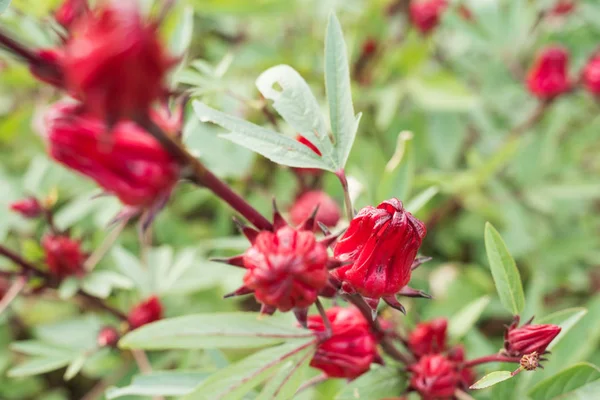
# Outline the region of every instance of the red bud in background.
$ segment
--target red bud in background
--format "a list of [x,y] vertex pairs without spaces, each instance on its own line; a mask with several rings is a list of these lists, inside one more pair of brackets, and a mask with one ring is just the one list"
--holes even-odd
[[89,8],[87,0],[65,0],[55,12],[54,16],[55,16],[56,21],[66,29],[68,30],[75,21],[84,14],[89,12]]
[[586,89],[592,94],[597,96],[600,95],[600,54],[597,54],[589,60],[584,68],[582,76],[583,83]]
[[417,363],[410,366],[408,370],[412,373],[410,381],[411,388],[419,392],[423,399],[429,400],[452,399],[455,391],[461,383],[461,378],[454,363],[442,355],[426,355],[420,359]]
[[447,319],[443,318],[439,318],[430,321],[417,324],[415,328],[411,333],[408,340],[408,346],[412,353],[419,357],[428,354],[435,354],[440,353],[446,350]]
[[[77,104],[59,103],[51,108],[45,117],[48,137],[49,153],[55,160],[94,180],[100,186],[120,199],[123,204],[134,206],[149,206],[158,199],[167,197],[179,178],[179,169],[176,163],[160,143],[134,123],[127,121],[119,122],[109,131],[102,120],[80,112]],[[171,134],[174,128],[171,120],[166,120],[163,113],[154,113],[152,117],[156,123]]]
[[561,327],[554,325],[547,324],[541,325],[535,325],[527,324],[517,329],[516,323],[510,326],[505,336],[505,349],[508,354],[512,356],[518,357],[530,354],[536,352],[539,354],[543,354],[548,346],[552,341],[561,331]]
[[82,275],[84,271],[83,266],[87,256],[81,249],[81,243],[77,240],[71,238],[67,236],[55,235],[45,235],[41,243],[45,253],[45,261],[52,275],[61,278],[73,275]]
[[36,198],[32,197],[29,197],[24,199],[14,202],[10,204],[10,209],[15,212],[20,214],[23,218],[35,218],[41,215],[44,210],[42,206]]
[[318,205],[318,210],[316,216],[316,221],[330,227],[336,226],[341,216],[340,206],[328,195],[322,191],[309,191],[298,197],[290,210],[290,216],[293,224],[298,225],[311,216]]
[[131,330],[136,329],[146,324],[160,320],[162,318],[163,308],[160,301],[157,296],[153,296],[135,306],[130,312],[127,319]]
[[[354,379],[369,370],[370,366],[378,357],[375,340],[369,329],[369,325],[361,313],[355,308],[348,308],[334,307],[326,311],[326,315],[332,327],[332,337],[320,343],[310,365],[315,368],[322,370],[328,377]],[[313,315],[308,318],[308,328],[316,332],[325,332],[325,326],[320,315]]]
[[374,54],[377,50],[378,46],[378,43],[376,39],[372,38],[367,38],[363,43],[362,48],[362,52],[363,56],[370,56]]
[[575,0],[558,0],[554,6],[550,11],[550,15],[557,16],[563,16],[571,13],[575,8],[576,4]]
[[108,326],[102,328],[97,337],[97,343],[99,347],[114,347],[119,342],[120,336],[117,330],[113,327]]
[[527,85],[530,92],[537,97],[543,100],[550,100],[570,90],[572,86],[572,84],[568,76],[568,66],[569,56],[567,50],[561,47],[555,46],[541,50],[538,54],[531,69],[528,73],[527,80]]
[[411,0],[409,10],[410,18],[415,27],[423,34],[428,34],[438,25],[442,14],[447,8],[448,4],[447,0]]

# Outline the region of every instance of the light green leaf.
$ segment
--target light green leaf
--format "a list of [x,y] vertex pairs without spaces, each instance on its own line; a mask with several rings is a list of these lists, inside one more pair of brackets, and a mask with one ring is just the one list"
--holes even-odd
[[477,321],[482,313],[490,302],[490,298],[488,296],[484,296],[468,304],[452,317],[449,322],[449,336],[454,340],[458,340],[468,333]]
[[167,371],[156,371],[146,375],[138,375],[134,377],[130,385],[120,388],[109,388],[106,392],[106,396],[108,400],[119,398],[125,396],[183,396],[193,391],[209,374],[205,372]]
[[75,295],[78,291],[80,287],[80,280],[74,277],[68,277],[62,281],[58,289],[59,298],[63,300],[69,299]]
[[34,356],[41,356],[41,358],[51,358],[74,357],[77,353],[71,349],[58,346],[59,345],[36,340],[27,340],[10,343],[10,349],[23,354]]
[[517,268],[514,260],[510,254],[502,238],[495,228],[488,222],[485,227],[485,246],[492,274],[501,303],[506,309],[514,315],[520,314],[525,306],[524,294],[519,272]]
[[425,76],[416,76],[408,79],[407,84],[408,90],[412,97],[419,106],[426,110],[437,111],[468,111],[474,107],[477,103],[476,97],[470,92],[468,88],[453,76],[445,72],[441,72],[436,74]]
[[483,389],[512,378],[512,374],[511,371],[497,371],[490,373],[485,376],[472,385],[471,385],[470,389]]
[[265,349],[250,356],[215,373],[205,380],[191,393],[186,396],[184,400],[237,400],[242,398],[246,393],[266,379],[291,357],[314,352],[314,339],[297,340],[272,348]]
[[329,104],[331,128],[333,134],[340,167],[344,167],[354,142],[361,115],[355,116],[353,107],[347,50],[341,26],[335,14],[331,14],[329,18],[325,42],[325,78],[327,97]]
[[418,212],[423,207],[437,194],[439,193],[439,189],[437,186],[433,186],[426,189],[418,194],[409,201],[405,206],[408,211],[414,214]]
[[0,13],[5,11],[9,6],[11,2],[11,0],[0,0]]
[[571,329],[577,323],[587,314],[587,309],[579,307],[580,308],[572,308],[559,311],[551,314],[537,321],[536,323],[543,324],[551,324],[561,326],[561,331],[557,337],[553,340],[547,348],[550,351]]
[[[340,168],[340,164],[330,139],[327,126],[318,103],[308,85],[298,72],[288,65],[278,65],[263,72],[256,81],[256,86],[265,98],[274,101],[273,106],[276,110],[295,131],[299,133],[320,150],[324,162],[329,164],[331,169],[336,170]],[[274,86],[276,83],[282,90],[277,90]]]
[[[584,387],[591,382],[596,381],[596,385],[600,383],[600,369],[594,365],[587,363],[578,363],[562,371],[557,374],[542,381],[533,387],[528,393],[532,400],[548,400],[561,398],[568,399],[575,399],[578,391],[585,391]],[[592,397],[579,397],[588,399]]]
[[180,57],[185,54],[192,40],[193,34],[194,11],[192,7],[188,6],[182,8],[182,10],[178,12],[177,21],[174,31],[171,36],[170,41],[170,46],[171,54],[176,57]]
[[343,386],[345,387],[336,395],[335,400],[361,400],[380,399],[394,394],[399,394],[405,389],[407,384],[406,379],[395,367],[373,367],[372,370]]
[[62,368],[68,365],[72,361],[72,356],[64,356],[60,357],[52,357],[32,358],[9,370],[7,374],[11,377],[21,377],[41,374]]
[[121,247],[116,246],[111,250],[111,255],[114,261],[115,265],[122,274],[128,277],[131,281],[135,283],[140,290],[143,297],[152,294],[151,287],[150,277],[148,273],[143,267],[138,259],[133,254]]
[[323,161],[321,157],[306,146],[289,137],[277,133],[233,116],[231,116],[211,108],[199,101],[193,101],[193,107],[197,117],[203,122],[212,122],[230,131],[231,132],[220,136],[224,138],[247,148],[260,154],[274,162],[292,167],[317,168],[332,170],[330,166]]
[[312,348],[308,348],[287,361],[282,366],[276,374],[268,380],[260,394],[255,400],[283,400],[292,399],[301,384],[306,372],[309,368],[309,364],[314,353]]
[[70,362],[64,374],[63,379],[66,381],[68,381],[75,377],[83,367],[87,359],[87,354],[81,354]]
[[144,326],[128,334],[122,338],[119,344],[121,348],[142,349],[189,349],[212,348],[253,348],[280,343],[291,339],[312,337],[311,332],[294,326],[286,316],[263,317],[255,313],[234,312],[230,313],[204,314],[191,315],[163,320]]
[[130,289],[134,287],[134,283],[128,278],[114,271],[98,270],[99,271],[94,271],[86,275],[82,282],[82,290],[87,293],[96,297],[103,298],[107,298],[115,288],[124,289]]

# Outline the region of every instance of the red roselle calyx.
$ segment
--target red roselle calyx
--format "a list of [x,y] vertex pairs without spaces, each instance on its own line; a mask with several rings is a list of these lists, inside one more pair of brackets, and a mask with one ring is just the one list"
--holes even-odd
[[131,330],[136,329],[146,324],[160,320],[163,314],[163,307],[158,297],[153,296],[136,305],[129,313],[127,319],[129,326]]
[[411,373],[410,387],[418,392],[424,400],[431,400],[452,399],[456,390],[461,385],[462,381],[457,365],[443,355],[435,354],[437,355],[427,355],[421,358],[417,363],[412,365],[408,368]]
[[60,51],[59,64],[63,73],[65,89],[74,97],[82,101],[87,111],[99,118],[112,123],[124,118],[134,119],[146,115],[151,104],[164,97],[167,91],[165,81],[167,72],[174,63],[174,59],[168,56],[159,38],[157,21],[144,21],[137,2],[109,0],[104,2],[94,10],[83,14],[70,25],[70,34],[64,46]]
[[588,61],[583,70],[582,76],[582,80],[585,87],[590,93],[596,96],[600,96],[600,54],[597,54]]
[[441,14],[445,11],[448,5],[447,0],[411,0],[409,8],[410,20],[419,31],[423,34],[427,34],[437,27],[441,18]]
[[403,208],[402,202],[394,198],[383,202],[377,208],[370,206],[361,209],[350,223],[349,227],[334,248],[334,255],[340,261],[349,263],[331,272],[332,276],[342,282],[342,289],[348,293],[357,292],[363,296],[371,308],[375,310],[381,298],[391,306],[404,312],[404,309],[394,295],[398,294],[414,297],[429,297],[423,293],[406,286],[410,280],[412,268],[420,263],[414,261],[426,232],[424,224]]
[[34,197],[29,197],[24,199],[14,202],[10,204],[10,209],[25,218],[35,218],[39,216],[43,213],[44,209],[37,199]]
[[[106,191],[117,196],[125,206],[147,207],[166,199],[179,178],[179,168],[176,162],[160,143],[134,123],[129,121],[118,122],[109,132],[105,122],[82,111],[77,104],[63,102],[53,105],[46,114],[45,123],[47,131],[48,150],[52,158],[64,165],[92,179]],[[168,117],[166,112],[152,112],[152,119],[167,132],[173,135],[179,134],[179,122]]]
[[[315,368],[322,370],[328,377],[354,379],[369,370],[371,363],[379,361],[380,357],[377,352],[375,339],[369,329],[369,325],[361,313],[354,307],[349,308],[333,307],[325,312],[332,329],[332,336],[320,343],[310,365]],[[315,332],[321,333],[325,332],[326,328],[321,315],[313,315],[308,318],[308,327]]]
[[290,210],[290,217],[293,224],[298,225],[309,218],[317,207],[316,220],[317,223],[321,223],[328,227],[333,227],[337,225],[341,216],[340,206],[327,194],[322,191],[316,190],[314,191],[309,191],[304,193],[297,198]]
[[447,319],[439,318],[433,320],[417,324],[413,331],[410,334],[408,340],[408,347],[415,356],[420,357],[429,354],[435,354],[440,353],[446,350]]
[[530,321],[521,327],[517,327],[519,322],[518,316],[511,326],[507,330],[505,334],[505,352],[510,356],[519,357],[533,353],[544,354],[547,348],[552,341],[561,331],[561,327],[549,324],[540,325],[530,324]]
[[328,258],[327,247],[335,238],[334,236],[327,237],[321,241],[317,241],[314,233],[315,219],[314,214],[295,228],[288,225],[276,209],[274,215],[273,231],[256,231],[248,227],[240,227],[252,245],[244,254],[227,259],[218,260],[246,269],[243,286],[225,297],[254,293],[257,300],[263,304],[262,312],[271,314],[276,310],[285,311],[294,310],[300,322],[305,326],[307,308],[315,302],[319,293],[329,285],[329,269],[337,267],[340,263]]
[[65,0],[55,12],[54,15],[56,21],[66,29],[68,30],[76,20],[86,13],[90,12],[89,6],[87,0]]
[[45,235],[41,243],[45,253],[45,261],[51,274],[61,279],[68,276],[75,275],[81,275],[85,272],[83,266],[87,255],[82,251],[80,242],[67,236],[61,235]]
[[99,347],[112,347],[116,346],[120,338],[119,332],[113,327],[108,326],[102,328],[98,334],[97,339],[97,343]]
[[570,91],[572,87],[572,83],[568,76],[568,67],[569,55],[565,48],[558,46],[554,46],[542,50],[538,54],[527,76],[527,87],[531,93],[540,99],[545,100],[550,100],[566,92]]

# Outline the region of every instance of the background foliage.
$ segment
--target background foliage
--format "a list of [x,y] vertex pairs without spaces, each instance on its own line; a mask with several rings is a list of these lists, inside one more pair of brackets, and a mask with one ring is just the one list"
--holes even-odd
[[[511,319],[495,292],[484,243],[484,223],[491,220],[516,260],[525,288],[523,319],[536,315],[540,322],[554,311],[573,308],[558,318],[583,318],[555,348],[546,369],[501,384],[495,389],[472,394],[479,399],[525,398],[524,390],[567,367],[597,384],[600,372],[585,362],[600,363],[600,240],[600,144],[597,100],[581,90],[560,98],[548,107],[538,122],[519,130],[539,105],[522,83],[535,52],[550,43],[562,43],[571,53],[571,74],[575,76],[600,42],[600,6],[595,0],[581,1],[572,15],[535,21],[553,1],[501,0],[466,1],[474,20],[464,20],[453,8],[445,13],[440,27],[428,38],[407,27],[402,15],[385,15],[389,0],[189,0],[178,2],[163,31],[174,53],[185,57],[171,81],[186,85],[207,105],[265,126],[272,124],[263,109],[272,109],[255,88],[256,77],[274,65],[289,64],[306,79],[324,112],[327,108],[323,76],[325,27],[331,10],[335,9],[344,29],[353,72],[365,39],[377,40],[377,52],[351,84],[355,110],[363,115],[346,169],[357,208],[398,196],[429,228],[421,252],[434,258],[414,274],[414,285],[434,295],[435,301],[408,301],[408,317],[392,314],[404,327],[434,316],[449,316],[451,334],[464,337],[470,358],[488,354],[501,347],[503,327]],[[107,391],[110,398],[134,399],[133,395],[185,395],[216,369],[237,380],[246,370],[230,364],[248,354],[238,342],[222,352],[197,343],[197,350],[148,352],[154,370],[191,371],[171,377],[167,371],[140,377],[131,356],[120,356],[118,350],[93,351],[97,331],[104,322],[97,316],[80,317],[78,307],[59,298],[69,296],[69,287],[41,298],[20,297],[0,323],[0,398],[55,400],[78,398],[109,385],[121,388]],[[168,317],[219,311],[257,310],[252,301],[220,299],[239,286],[241,270],[208,261],[211,255],[238,254],[248,243],[236,234],[229,209],[204,190],[181,184],[151,230],[154,247],[140,260],[136,229],[127,228],[116,246],[84,284],[85,291],[104,297],[112,295],[114,304],[125,309],[152,293],[161,296]],[[0,95],[0,241],[20,245],[24,256],[39,260],[42,252],[34,239],[37,227],[9,212],[7,204],[27,194],[56,197],[56,223],[83,238],[88,249],[98,247],[106,235],[106,225],[120,208],[115,198],[92,198],[98,190],[89,182],[50,162],[36,133],[40,110],[58,94],[34,82],[25,68],[3,57]],[[226,131],[198,120],[191,109],[185,132],[186,143],[218,176],[225,178],[258,209],[269,214],[273,194],[284,210],[292,203],[298,187],[291,171],[218,136]],[[46,46],[56,39],[48,34],[49,16],[58,1],[16,0],[1,16],[2,23],[36,46]],[[301,399],[331,399],[346,386],[342,381],[333,380],[303,393]],[[259,365],[285,349],[286,343],[264,341],[276,345],[254,355],[247,363]],[[342,206],[344,197],[336,177],[328,173],[321,184]],[[361,384],[374,389],[379,382],[354,381],[337,399],[350,399]],[[467,305],[482,313],[477,323],[464,310]],[[292,128],[278,119],[276,130],[295,135]],[[528,393],[532,399],[545,398],[542,389]],[[182,320],[182,327],[211,322]],[[393,387],[395,377],[377,377]],[[306,365],[300,353],[292,365]],[[211,380],[201,383],[210,393]],[[251,322],[232,317],[241,326]],[[503,369],[490,364],[489,371]]]

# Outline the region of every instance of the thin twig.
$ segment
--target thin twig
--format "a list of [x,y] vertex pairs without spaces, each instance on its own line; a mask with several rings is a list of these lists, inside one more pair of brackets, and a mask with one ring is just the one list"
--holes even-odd
[[321,302],[319,298],[318,297],[315,303],[315,304],[322,319],[324,324],[327,336],[327,338],[331,338],[333,332],[332,328],[331,323]]
[[45,272],[40,270],[35,266],[31,263],[23,258],[18,254],[2,245],[0,245],[0,256],[3,256],[9,259],[19,266],[27,273],[36,276],[51,280],[51,276]]
[[23,289],[27,283],[27,278],[24,276],[20,276],[16,278],[16,279],[4,295],[0,301],[0,316],[6,309]]
[[521,359],[520,357],[510,357],[497,354],[481,357],[473,360],[467,361],[464,365],[465,368],[470,368],[481,364],[493,362],[502,362],[515,363],[519,363]]
[[127,320],[127,315],[117,309],[110,306],[100,299],[80,290],[77,295],[87,300],[91,304],[98,308],[108,312],[117,318],[121,320]]
[[348,220],[351,221],[354,217],[354,212],[351,199],[350,197],[348,183],[344,170],[343,169],[335,173],[340,181],[343,189],[344,194],[344,198],[346,213]]

